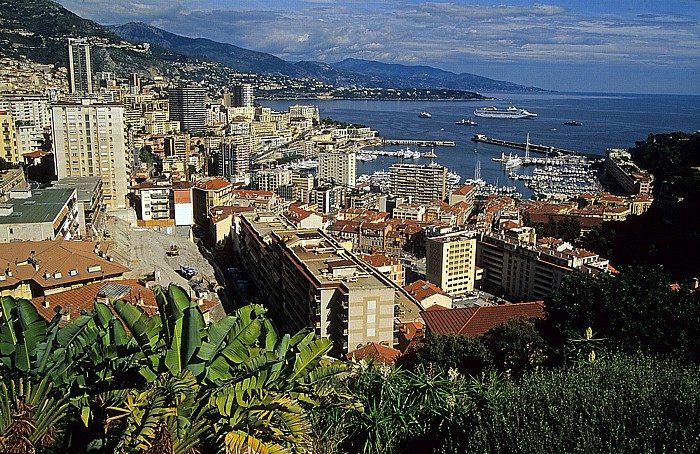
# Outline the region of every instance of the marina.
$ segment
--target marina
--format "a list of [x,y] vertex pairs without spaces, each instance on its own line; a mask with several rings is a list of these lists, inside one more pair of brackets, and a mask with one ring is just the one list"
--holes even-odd
[[531,151],[542,153],[550,153],[554,155],[579,155],[593,158],[594,157],[600,157],[600,154],[596,154],[577,151],[539,144],[525,143],[516,142],[499,139],[488,137],[482,134],[476,134],[470,139],[473,141],[510,148],[524,150],[527,148]]
[[382,145],[413,145],[423,147],[453,147],[457,144],[453,141],[436,140],[438,141],[430,140],[417,140],[395,139],[382,139]]

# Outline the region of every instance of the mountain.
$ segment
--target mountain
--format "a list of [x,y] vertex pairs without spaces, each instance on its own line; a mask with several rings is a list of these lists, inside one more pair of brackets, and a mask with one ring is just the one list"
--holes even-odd
[[404,87],[429,88],[441,88],[482,92],[497,91],[543,91],[534,87],[529,87],[505,81],[496,80],[468,73],[457,74],[428,66],[410,66],[398,64],[389,64],[373,61],[357,59],[346,59],[340,62],[332,63],[333,67],[371,76],[390,85],[399,84]]
[[252,51],[232,45],[201,38],[189,38],[174,34],[142,23],[134,22],[108,28],[124,39],[135,43],[144,42],[170,49],[189,56],[209,58],[239,71],[263,74],[277,74],[292,77],[306,77],[338,86],[359,86],[383,88],[440,88],[471,91],[541,91],[537,88],[523,86],[509,82],[495,80],[468,73],[458,74],[426,66],[410,66],[355,59],[348,59],[332,64],[310,61],[291,63],[266,53]]
[[95,44],[92,48],[93,71],[114,71],[123,76],[135,71],[141,71],[172,75],[179,73],[172,65],[173,61],[186,61],[190,58],[172,50],[154,46],[147,52],[128,43],[105,27],[92,21],[84,19],[64,8],[58,3],[48,0],[0,0],[0,57],[20,59],[26,58],[39,63],[68,67],[67,40],[72,37],[87,37]]
[[147,43],[176,51],[183,54],[194,57],[201,57],[215,61],[241,72],[246,72],[285,75],[291,77],[303,77],[302,71],[298,70],[293,64],[272,55],[202,38],[189,38],[174,34],[158,28],[139,22],[132,22],[122,25],[108,26],[111,31],[128,41],[135,43]]

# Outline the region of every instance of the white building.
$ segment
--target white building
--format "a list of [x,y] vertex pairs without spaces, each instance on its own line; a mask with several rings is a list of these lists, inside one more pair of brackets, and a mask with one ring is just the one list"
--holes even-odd
[[103,182],[104,200],[108,209],[125,208],[132,162],[131,151],[127,149],[123,116],[123,106],[118,104],[101,104],[84,98],[81,103],[60,103],[52,106],[53,143],[56,163],[56,170],[58,178],[82,176],[101,176]]
[[354,151],[348,152],[325,152],[319,153],[319,159],[318,176],[319,180],[338,185],[349,187],[354,187],[356,180],[356,154]]

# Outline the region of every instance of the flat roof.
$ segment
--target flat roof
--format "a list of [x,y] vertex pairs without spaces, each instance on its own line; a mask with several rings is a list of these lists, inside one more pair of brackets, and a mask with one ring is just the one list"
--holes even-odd
[[66,177],[55,181],[52,185],[53,188],[67,189],[74,188],[77,190],[77,197],[79,202],[90,202],[101,180],[101,176],[86,176],[84,177]]
[[0,224],[24,224],[33,223],[52,222],[57,218],[64,206],[71,196],[75,189],[69,188],[49,188],[51,189],[32,190],[32,196],[24,199],[10,199],[7,203],[13,204],[13,214],[6,216],[0,216]]

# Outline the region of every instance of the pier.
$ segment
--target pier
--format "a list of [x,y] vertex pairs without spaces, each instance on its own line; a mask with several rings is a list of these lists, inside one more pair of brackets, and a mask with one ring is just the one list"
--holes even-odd
[[444,141],[422,140],[415,140],[393,139],[382,139],[382,145],[413,145],[423,147],[453,147],[456,145],[454,141]]
[[602,156],[591,153],[577,151],[564,149],[552,146],[548,146],[540,144],[513,142],[494,138],[490,138],[481,134],[475,134],[471,139],[471,141],[484,143],[516,149],[524,150],[528,147],[530,152],[549,153],[556,155],[580,155],[592,159],[600,159]]

